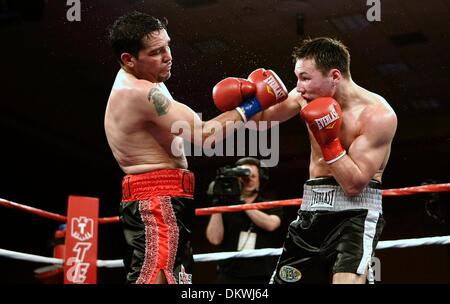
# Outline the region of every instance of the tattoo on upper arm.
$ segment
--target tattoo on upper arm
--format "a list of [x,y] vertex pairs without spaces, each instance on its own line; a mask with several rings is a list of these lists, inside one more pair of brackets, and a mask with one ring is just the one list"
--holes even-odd
[[160,116],[167,114],[172,101],[168,98],[163,94],[162,94],[160,90],[156,88],[152,88],[149,93],[148,96],[148,100],[153,103],[154,106],[159,117]]

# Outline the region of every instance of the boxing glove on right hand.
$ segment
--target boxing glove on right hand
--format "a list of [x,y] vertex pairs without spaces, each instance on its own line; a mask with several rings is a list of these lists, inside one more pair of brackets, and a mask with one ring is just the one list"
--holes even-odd
[[342,112],[340,106],[337,101],[330,97],[321,97],[309,102],[300,112],[301,117],[306,121],[309,127],[320,147],[324,158],[324,159],[328,165],[338,160],[346,154],[346,152],[341,145],[339,138],[339,135],[342,122]]

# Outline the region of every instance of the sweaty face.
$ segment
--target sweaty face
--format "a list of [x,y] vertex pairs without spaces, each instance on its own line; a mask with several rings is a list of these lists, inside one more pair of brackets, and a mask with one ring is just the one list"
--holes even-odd
[[138,78],[147,80],[153,82],[163,82],[170,78],[172,61],[171,51],[169,46],[170,40],[166,30],[163,29],[152,33],[143,38],[143,42],[144,48],[139,51],[138,58],[135,58],[135,72]]
[[259,182],[259,171],[257,166],[245,164],[241,166],[246,168],[250,170],[250,176],[244,179],[243,180],[243,191],[247,193],[251,193],[255,190],[259,190],[260,183]]
[[335,92],[333,85],[332,79],[331,72],[325,75],[323,75],[321,71],[316,68],[315,59],[307,59],[303,58],[298,60],[295,65],[295,70],[294,72],[298,79],[296,89],[302,96],[307,102],[308,102],[319,97],[324,97],[333,96]]

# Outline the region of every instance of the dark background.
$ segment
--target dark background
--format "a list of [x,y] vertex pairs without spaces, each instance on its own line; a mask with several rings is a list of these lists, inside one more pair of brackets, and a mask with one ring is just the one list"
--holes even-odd
[[[445,0],[381,0],[381,22],[368,22],[366,18],[366,0],[215,0],[113,1],[81,0],[81,22],[68,22],[66,1],[20,1],[1,0],[0,4],[1,72],[0,119],[1,149],[0,197],[23,204],[62,214],[66,213],[68,195],[94,196],[100,198],[100,217],[117,216],[122,174],[107,145],[103,127],[104,110],[118,66],[106,41],[106,28],[119,16],[135,9],[169,19],[168,32],[172,39],[172,77],[166,83],[175,99],[186,104],[209,120],[220,113],[211,102],[211,88],[225,76],[245,77],[258,66],[275,70],[284,81],[289,90],[295,87],[296,80],[290,55],[297,42],[306,37],[327,36],[339,38],[348,46],[352,55],[352,76],[356,83],[385,97],[397,113],[399,123],[389,163],[383,181],[385,189],[419,185],[426,181],[449,182],[450,130],[450,3]],[[402,239],[450,234],[448,195],[440,195],[428,206],[432,213],[440,215],[437,220],[427,214],[425,207],[431,196],[422,194],[384,199],[384,214],[387,221],[382,240]],[[380,250],[375,253],[381,260],[382,283],[450,283],[450,253],[448,245],[398,249]],[[308,178],[309,146],[305,127],[299,118],[294,118],[280,126],[280,164],[270,169],[271,181],[268,196],[274,199],[301,197],[303,182]],[[15,210],[0,208],[0,248],[51,257],[52,250],[48,243],[59,223]],[[235,161],[235,157],[203,157],[188,158],[190,168],[196,175],[196,208],[209,206],[205,194],[208,183],[213,179],[217,168]],[[33,277],[33,270],[43,265],[0,258],[0,283],[40,283]],[[101,225],[99,229],[99,259],[119,259],[123,252],[123,239],[119,225]],[[203,237],[208,217],[196,217],[193,227],[194,253],[218,251]],[[208,283],[214,280],[214,263],[202,263],[195,266],[193,282]],[[124,275],[122,269],[99,269],[99,283],[122,283]],[[280,232],[282,242],[288,223],[295,218],[297,207],[286,207],[286,219]]]

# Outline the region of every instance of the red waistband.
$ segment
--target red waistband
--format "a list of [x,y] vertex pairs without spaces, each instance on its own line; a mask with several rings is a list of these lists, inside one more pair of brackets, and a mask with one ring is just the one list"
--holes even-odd
[[140,174],[126,175],[122,181],[122,202],[126,202],[147,199],[152,196],[165,196],[180,197],[193,198],[193,195],[195,184],[194,174],[188,170],[180,169],[164,169]]

